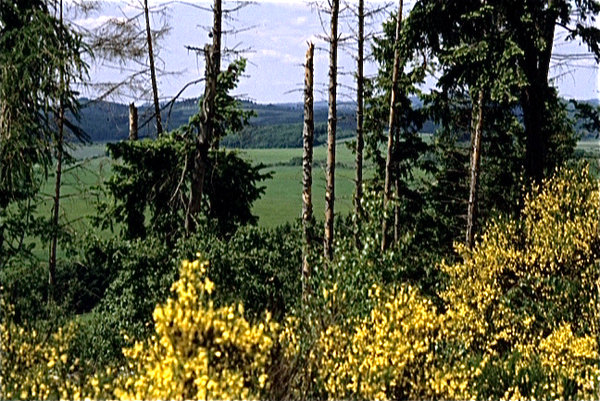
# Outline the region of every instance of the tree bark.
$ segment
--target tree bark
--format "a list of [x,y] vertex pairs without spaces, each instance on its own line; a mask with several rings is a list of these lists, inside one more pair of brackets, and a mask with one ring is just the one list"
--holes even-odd
[[525,171],[526,178],[530,184],[541,184],[544,177],[544,169],[546,165],[546,158],[550,133],[548,129],[548,111],[544,101],[548,96],[550,89],[548,85],[549,71],[554,39],[555,30],[558,14],[554,7],[554,0],[549,0],[546,12],[539,24],[541,32],[541,39],[544,43],[543,48],[539,49],[540,45],[529,38],[527,34],[523,32],[525,53],[524,68],[525,74],[528,80],[528,84],[523,91],[521,101],[526,138]]
[[484,98],[484,93],[481,89],[478,94],[477,102],[473,101],[472,122],[472,129],[470,175],[470,185],[467,216],[466,239],[466,245],[470,248],[474,245],[475,225],[477,214],[478,190],[479,184],[481,149],[483,120]]
[[[401,228],[402,223],[400,217],[400,207],[397,201],[394,205],[394,220],[393,233],[394,243],[398,243],[400,238],[400,234]],[[397,197],[400,192],[400,186],[399,163],[395,162],[393,165],[394,190]],[[398,148],[400,141],[400,133],[397,128],[395,131],[394,147],[393,154],[395,159],[399,149]]]
[[205,83],[205,90],[202,103],[202,115],[193,158],[192,169],[192,182],[190,195],[186,212],[185,225],[186,235],[190,235],[196,229],[196,215],[200,212],[203,192],[204,180],[208,164],[208,154],[213,138],[215,111],[215,102],[218,72],[215,68],[215,64],[216,54],[212,45],[206,45],[204,51],[206,60]]
[[364,0],[359,0],[358,9],[358,46],[357,69],[357,131],[356,154],[356,169],[355,192],[354,200],[356,217],[355,234],[355,240],[357,248],[361,247],[360,240],[360,226],[362,215],[362,203],[363,161],[364,139],[363,134],[364,112]]
[[314,49],[314,44],[309,42],[309,47],[306,54],[305,75],[304,98],[304,116],[303,139],[303,170],[302,221],[304,237],[303,262],[302,269],[302,287],[303,301],[306,301],[307,297],[310,292],[309,282],[311,274],[311,268],[309,263],[308,256],[311,239],[311,231],[313,223],[312,188],[312,174],[313,152],[314,130],[314,118],[313,109],[314,101],[313,97]]
[[[215,54],[215,69],[218,75],[221,69],[221,57],[222,49],[221,51],[222,28],[222,0],[214,0],[213,11],[213,28],[212,32],[213,42],[213,47]],[[218,149],[220,146],[220,137],[215,137],[211,146],[214,149]]]
[[[388,141],[384,188],[384,208],[387,208],[391,196],[391,192],[394,158],[394,136],[397,129],[396,124],[396,104],[398,100],[398,83],[401,65],[398,44],[400,37],[401,26],[402,22],[403,0],[399,0],[399,7],[396,22],[396,29],[394,47],[395,46],[390,105]],[[383,223],[381,249],[383,251],[387,249],[389,245],[387,237],[387,219],[384,217]]]
[[[64,136],[64,127],[65,109],[63,97],[63,93],[65,88],[64,70],[61,65],[59,73],[60,91],[59,106],[57,124],[58,133],[57,144],[57,165],[56,170],[55,193],[53,206],[52,225],[52,234],[49,259],[49,278],[48,276],[49,291],[48,302],[53,302],[56,298],[56,274],[57,246],[59,226],[60,197],[61,189],[62,167]],[[62,48],[63,11],[63,1],[59,0],[59,22],[61,33],[59,37],[61,41],[60,46]]]
[[326,196],[324,250],[324,255],[326,260],[332,260],[334,252],[334,214],[335,192],[335,164],[337,115],[336,101],[337,89],[337,63],[338,29],[339,0],[332,0],[331,19],[330,50],[329,87],[328,136],[328,146],[326,176]]
[[138,139],[138,114],[137,109],[134,103],[129,104],[129,140],[132,141],[137,141]]
[[157,135],[158,136],[162,135],[163,130],[162,126],[160,108],[156,76],[152,41],[152,37],[150,25],[148,4],[148,0],[144,0],[144,10],[146,30],[148,48],[149,64],[151,77],[151,81],[153,93],[153,97],[155,112]]

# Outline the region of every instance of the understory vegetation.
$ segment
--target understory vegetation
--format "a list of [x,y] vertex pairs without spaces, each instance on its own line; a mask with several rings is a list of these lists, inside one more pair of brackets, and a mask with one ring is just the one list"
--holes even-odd
[[[362,248],[340,243],[334,260],[315,272],[310,296],[301,304],[299,272],[301,239],[300,230],[290,225],[271,230],[242,227],[226,241],[206,231],[178,242],[173,248],[158,240],[102,240],[86,237],[77,262],[60,265],[61,298],[54,304],[45,302],[44,269],[27,269],[27,275],[3,276],[2,365],[2,394],[4,398],[238,399],[258,398],[407,399],[440,398],[453,399],[480,398],[591,399],[597,394],[599,301],[597,292],[600,243],[598,236],[600,194],[598,184],[585,167],[559,169],[535,194],[526,196],[522,212],[516,217],[499,216],[488,223],[472,250],[457,243],[455,260],[439,260],[411,246],[411,238],[404,239],[405,246],[379,254],[378,231],[366,226],[361,234]],[[364,207],[374,213],[379,209],[375,199]]]

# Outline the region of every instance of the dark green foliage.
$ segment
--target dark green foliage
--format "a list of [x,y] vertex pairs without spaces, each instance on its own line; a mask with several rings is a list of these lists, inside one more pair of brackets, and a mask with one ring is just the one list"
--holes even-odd
[[[35,0],[1,1],[0,6],[0,267],[4,267],[8,260],[22,252],[26,256],[30,256],[31,247],[23,243],[24,236],[34,236],[48,231],[46,225],[31,212],[37,201],[35,197],[52,164],[52,153],[58,143],[55,120],[60,105],[72,115],[76,115],[78,110],[77,94],[69,84],[82,80],[86,67],[80,55],[85,50],[80,37],[55,17],[56,13],[47,2]],[[65,121],[65,125],[76,138],[84,139],[82,132],[69,121]]]
[[[425,107],[433,120],[439,122],[441,127],[434,136],[434,158],[436,169],[433,180],[428,189],[426,197],[429,203],[428,217],[429,223],[424,227],[425,237],[451,252],[453,242],[463,240],[466,218],[469,180],[468,175],[470,150],[469,146],[471,109],[471,104],[467,95],[459,90],[449,92],[433,92],[425,98]],[[523,128],[513,111],[497,104],[491,104],[485,109],[481,162],[478,223],[480,227],[491,217],[499,214],[514,215],[518,212],[521,193],[521,178],[524,155]]]
[[570,104],[575,108],[575,118],[577,122],[576,128],[583,129],[582,137],[585,137],[598,139],[600,132],[600,105],[586,102],[582,102],[571,99]]
[[251,213],[252,204],[264,194],[265,187],[258,187],[256,183],[272,178],[272,173],[259,173],[264,166],[261,164],[254,166],[242,159],[234,152],[219,151],[210,153],[209,158],[209,169],[206,175],[204,184],[205,200],[203,204],[204,213],[210,223],[216,225],[217,233],[223,236],[233,233],[237,227],[248,225],[256,225],[259,218]]
[[28,199],[16,201],[4,208],[0,208],[0,272],[5,267],[15,263],[28,263],[34,260],[33,252],[35,248],[35,242],[30,241],[30,237],[37,238],[47,238],[49,231],[49,220],[40,215],[38,208],[41,201],[39,195],[35,193],[31,193]]
[[[61,69],[67,82],[81,80],[85,71],[85,66],[81,58],[83,47],[80,37],[72,32],[68,26],[62,26],[48,7],[46,1],[26,0],[14,2],[3,1],[0,5],[0,208],[6,207],[10,202],[29,198],[37,189],[44,174],[40,174],[34,166],[39,165],[42,172],[46,173],[51,163],[52,140],[56,137],[53,116],[57,112],[60,98],[65,109],[75,114],[78,109],[77,94],[69,86],[61,84],[58,71]],[[74,134],[81,133],[75,129]]]
[[163,242],[155,238],[128,241],[119,239],[103,240],[91,234],[73,246],[72,262],[61,266],[58,283],[65,298],[63,305],[64,310],[77,315],[84,329],[79,332],[75,344],[75,351],[82,359],[91,361],[100,366],[104,366],[108,363],[118,361],[122,358],[121,349],[128,344],[122,334],[126,332],[132,337],[142,339],[149,333],[149,324],[152,320],[152,312],[157,303],[164,302],[168,295],[171,283],[177,279],[178,267],[173,250]]
[[247,316],[251,318],[260,317],[265,310],[270,311],[276,319],[281,320],[300,299],[300,290],[301,244],[302,238],[299,226],[290,224],[271,229],[245,227],[238,229],[232,237],[225,241],[209,231],[202,231],[178,244],[180,258],[197,259],[195,253],[199,252],[202,258],[209,261],[208,275],[215,283],[216,299],[224,304],[240,301],[244,303]]
[[[313,292],[311,308],[318,309],[319,302],[327,302],[322,297],[323,289],[331,290],[336,284],[340,296],[345,293],[345,299],[338,305],[344,309],[336,311],[338,315],[330,317],[344,320],[350,317],[364,316],[370,312],[373,305],[369,293],[373,285],[392,287],[400,283],[410,284],[437,302],[437,292],[442,288],[443,280],[436,266],[445,255],[439,249],[435,249],[433,243],[429,246],[425,244],[421,235],[423,216],[413,217],[414,224],[403,230],[401,237],[394,247],[382,253],[380,248],[381,222],[384,217],[383,199],[380,193],[365,187],[363,203],[364,209],[361,222],[361,229],[358,235],[361,246],[357,249],[353,221],[357,216],[349,216],[344,220],[340,219],[335,227],[339,238],[334,259],[329,263],[325,263],[322,258],[322,249],[313,249],[313,275],[311,282]],[[392,214],[396,201],[390,201],[386,213]],[[309,312],[319,315],[318,310]]]
[[526,183],[540,183],[544,176],[551,174],[555,167],[571,155],[575,138],[555,89],[550,86],[548,71],[556,26],[561,25],[571,32],[566,40],[581,39],[598,58],[598,43],[600,30],[587,22],[586,18],[593,19],[600,11],[596,1],[571,2],[564,0],[550,2],[539,0],[515,3],[510,6],[501,1],[464,1],[460,2],[420,0],[413,7],[404,31],[407,49],[413,49],[409,54],[425,52],[429,57],[440,61],[441,76],[438,85],[443,92],[460,86],[473,96],[476,91],[482,90],[489,94],[493,106],[497,105],[507,110],[513,110],[519,105],[525,137],[524,143],[525,149],[523,172]]
[[[416,88],[424,79],[427,65],[417,65],[409,71],[401,71],[398,84],[399,88],[399,96],[397,106],[397,122],[398,132],[394,133],[396,138],[393,158],[395,165],[393,172],[398,175],[403,187],[397,197],[415,198],[416,194],[413,190],[409,189],[407,184],[412,178],[413,168],[431,171],[431,166],[427,159],[423,158],[424,154],[428,151],[428,147],[418,134],[421,130],[426,121],[426,115],[420,107],[412,100],[420,91]],[[394,53],[393,39],[395,35],[395,16],[393,15],[384,24],[385,38],[376,38],[373,48],[374,57],[380,66],[377,77],[373,81],[367,80],[365,87],[366,110],[365,123],[365,142],[366,158],[374,162],[376,169],[375,181],[382,183],[385,175],[385,168],[386,156],[382,144],[387,143],[387,137],[390,109],[390,102]]]
[[[171,285],[177,278],[180,263],[184,259],[196,259],[197,252],[210,261],[208,276],[215,282],[214,301],[220,305],[241,301],[246,307],[246,315],[251,319],[262,316],[265,310],[271,311],[276,319],[280,320],[299,302],[300,292],[301,233],[297,226],[286,225],[273,230],[252,228],[241,228],[228,240],[221,239],[206,227],[188,239],[181,239],[174,248],[155,238],[129,241],[119,240],[103,240],[91,235],[73,247],[78,250],[70,264],[60,266],[59,285],[68,292],[62,305],[66,314],[78,313],[85,329],[80,332],[76,341],[76,352],[83,358],[94,361],[100,366],[120,360],[122,347],[127,344],[122,335],[125,331],[133,338],[142,339],[148,335],[154,307],[166,299]],[[26,292],[18,295],[31,304],[37,301],[31,296],[41,291]],[[43,288],[46,282],[37,280],[38,285]]]
[[[246,59],[238,59],[229,64],[227,70],[219,72],[217,80],[217,87],[215,99],[215,121],[211,124],[214,130],[212,139],[218,142],[219,140],[227,135],[236,133],[249,123],[249,119],[256,114],[251,110],[243,110],[241,101],[228,93],[236,88],[240,78],[245,70],[246,64]],[[201,124],[202,116],[202,111],[198,110],[195,114],[190,117],[187,125],[180,127],[185,136],[196,135]],[[202,108],[203,101],[201,97],[198,103],[198,109]]]
[[[117,221],[123,223],[122,230],[126,238],[145,238],[148,234],[157,235],[172,244],[183,229],[183,214],[186,206],[185,193],[190,178],[188,172],[183,172],[192,149],[190,144],[177,135],[163,135],[158,140],[128,141],[107,145],[112,158],[123,161],[113,167],[114,174],[107,183],[107,188],[112,198],[112,204],[101,204],[97,221],[104,228],[116,225]],[[270,173],[261,173],[262,165],[253,166],[239,157],[235,152],[213,151],[209,154],[209,169],[205,177],[205,188],[203,206],[204,215],[221,235],[230,235],[239,226],[257,223],[257,217],[251,214],[252,203],[263,194],[264,188],[256,185],[270,177]]]
[[[123,222],[123,233],[126,238],[145,238],[148,230],[171,240],[179,232],[182,219],[181,212],[185,205],[178,192],[181,185],[185,186],[182,176],[186,158],[185,142],[173,140],[173,136],[163,135],[158,140],[128,141],[107,145],[111,157],[122,162],[113,167],[113,175],[105,185],[112,198],[112,205],[101,205],[98,218],[102,219],[103,228],[118,222]],[[145,221],[147,212],[149,216],[149,223]]]
[[40,263],[36,263],[32,261],[20,261],[13,264],[5,265],[0,273],[0,284],[2,287],[2,296],[7,304],[14,304],[14,319],[16,323],[22,324],[46,319],[48,314],[46,307],[47,301],[47,268]]

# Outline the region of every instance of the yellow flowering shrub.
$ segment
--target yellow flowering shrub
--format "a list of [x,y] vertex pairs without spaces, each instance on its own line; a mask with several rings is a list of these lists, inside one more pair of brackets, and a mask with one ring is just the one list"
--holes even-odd
[[380,288],[374,285],[371,294],[377,304],[369,316],[350,323],[345,328],[338,325],[330,326],[321,334],[315,354],[319,361],[321,378],[328,395],[334,399],[358,398],[363,399],[419,399],[430,396],[428,381],[433,360],[433,341],[440,326],[440,318],[431,302],[419,295],[415,289],[409,286],[402,286],[396,293],[382,295]]
[[1,305],[10,317],[0,321],[0,399],[78,399],[83,395],[80,383],[75,374],[79,364],[79,360],[74,360],[69,354],[69,344],[75,333],[75,324],[58,329],[56,333],[48,334],[40,333],[36,330],[17,326],[10,318],[11,310],[9,306]]
[[[558,171],[555,177],[547,181],[537,193],[526,198],[521,220],[516,221],[500,220],[490,224],[472,250],[458,244],[457,249],[463,256],[463,262],[441,266],[449,278],[449,286],[441,295],[448,307],[443,332],[447,348],[453,350],[453,355],[437,373],[434,385],[438,396],[449,398],[547,398],[588,398],[598,395],[593,391],[599,372],[597,362],[598,355],[596,339],[598,314],[596,285],[598,278],[600,200],[597,182],[591,178],[588,169]],[[454,391],[466,383],[467,393]]]
[[258,324],[252,325],[244,318],[242,305],[215,308],[210,296],[215,284],[206,277],[207,262],[193,261],[183,261],[180,272],[180,279],[173,284],[171,290],[173,294],[165,304],[157,306],[153,314],[155,333],[148,341],[135,343],[132,347],[124,350],[130,373],[125,379],[125,386],[115,390],[115,395],[122,399],[258,399],[269,386],[267,370],[270,360],[270,354],[278,326],[268,315]]
[[33,328],[19,326],[14,323],[14,309],[12,305],[6,305],[4,299],[0,299],[0,308],[2,315],[0,322],[0,399],[60,399],[67,400],[88,398],[93,399],[105,399],[113,397],[113,388],[119,385],[118,369],[107,367],[89,376],[89,372],[94,370],[91,361],[82,361],[73,354],[72,346],[79,329],[79,323],[73,321],[53,332],[40,332]]

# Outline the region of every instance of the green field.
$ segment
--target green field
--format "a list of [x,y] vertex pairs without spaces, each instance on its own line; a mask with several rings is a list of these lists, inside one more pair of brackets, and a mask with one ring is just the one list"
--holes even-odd
[[[259,227],[271,227],[286,223],[300,217],[301,211],[302,172],[301,165],[289,165],[302,157],[302,149],[254,149],[240,151],[241,156],[255,163],[262,163],[267,166],[263,171],[273,172],[273,178],[263,183],[266,188],[264,196],[254,204],[254,214],[259,215]],[[61,217],[64,222],[68,221],[73,223],[74,228],[84,229],[87,218],[95,213],[94,204],[100,194],[93,188],[110,176],[110,161],[105,155],[105,145],[98,144],[76,149],[73,154],[77,160],[76,164],[68,167],[63,176],[61,211]],[[336,172],[336,213],[348,213],[352,206],[352,196],[354,189],[354,157],[344,143],[338,143],[336,161],[338,165]],[[314,149],[314,158],[316,165],[313,171],[313,192],[314,212],[317,219],[323,219],[325,190],[324,168],[326,157],[326,147],[320,146]],[[41,213],[50,213],[52,202],[51,197],[54,190],[53,177],[42,188],[47,202],[39,208]],[[370,175],[370,170],[367,166],[365,175]]]
[[[259,216],[259,227],[271,227],[292,221],[301,216],[302,169],[298,159],[302,157],[302,149],[294,149],[252,149],[240,150],[241,155],[254,163],[262,163],[268,166],[263,170],[273,172],[273,179],[265,182],[266,191],[263,197],[254,204],[254,213]],[[73,153],[78,160],[74,166],[70,166],[64,175],[62,191],[63,196],[61,214],[63,221],[72,221],[75,228],[87,228],[86,217],[95,214],[94,203],[99,195],[93,188],[110,176],[110,160],[106,157],[105,145],[97,144],[76,149]],[[354,189],[354,156],[344,143],[340,142],[337,147],[336,190],[336,214],[346,214],[352,209],[352,196]],[[319,146],[314,149],[314,158],[316,165],[313,171],[313,195],[314,213],[317,219],[323,220],[325,189],[324,168],[326,157],[326,146]],[[585,141],[578,144],[577,150],[589,158],[598,158],[600,154],[598,141]],[[40,209],[40,213],[51,212],[51,201],[50,197],[53,192],[52,178],[44,187],[43,192],[47,197],[46,204]],[[366,166],[365,176],[372,175],[372,167]]]
[[[302,169],[301,165],[291,166],[275,165],[264,170],[274,172],[274,178],[265,183],[266,187],[265,195],[254,204],[254,213],[260,217],[258,226],[270,227],[285,223],[301,216]],[[354,163],[354,156],[351,152],[343,143],[339,143],[336,152],[336,203],[336,213],[346,214],[351,210],[355,176]],[[313,205],[315,217],[320,220],[324,220],[325,202],[325,178],[324,169],[326,157],[326,146],[320,146],[314,149],[314,159],[318,165],[313,170]],[[254,162],[273,165],[286,163],[293,159],[302,158],[302,149],[255,149],[241,151],[241,154]],[[365,173],[367,177],[372,171],[367,166]]]

